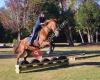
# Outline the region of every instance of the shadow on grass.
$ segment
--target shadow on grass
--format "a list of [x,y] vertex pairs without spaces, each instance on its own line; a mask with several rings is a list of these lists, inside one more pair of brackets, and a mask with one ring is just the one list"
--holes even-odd
[[57,70],[67,68],[69,67],[66,65],[61,65],[57,66],[47,67],[44,68],[42,67],[38,69],[39,68],[30,70],[22,71],[22,73],[27,73],[38,72],[42,72],[52,70]]
[[100,50],[92,50],[94,51],[90,50],[73,50],[69,51],[65,50],[67,51],[55,51],[54,53],[58,54],[56,53],[61,54],[59,53],[64,54],[69,54],[67,55],[74,54],[84,54],[82,53],[88,54],[95,53],[100,54]]
[[[43,57],[53,56],[51,57],[56,56],[62,56],[63,55],[70,56],[83,55],[84,56],[86,54],[95,54],[100,55],[100,51],[99,50],[97,51],[98,50],[94,51],[81,50],[74,50],[70,51],[55,51],[55,52],[48,55],[49,54],[44,54]],[[9,52],[0,52],[0,59],[4,59],[15,58],[16,56],[16,55],[12,53],[12,54]],[[31,57],[32,57],[32,56],[31,55]],[[96,57],[96,56],[95,55],[95,57]]]
[[[74,50],[70,51],[55,51],[55,52],[48,55],[49,54],[44,54],[44,57],[52,56],[50,57],[57,56],[75,56],[80,55],[84,57],[84,56],[88,54],[88,55],[95,54],[94,57],[99,56],[100,55],[100,51],[93,51],[81,50],[82,51],[77,50]],[[92,57],[92,56],[91,55],[91,57]]]
[[89,66],[93,66],[100,67],[100,62],[81,62],[81,63],[70,65],[70,67],[82,66],[86,65]]
[[0,59],[7,59],[16,58],[16,55],[10,54],[0,54]]
[[86,56],[84,55],[80,57],[77,57],[75,58],[76,60],[87,59],[95,57],[99,57],[100,55],[100,54],[96,54],[94,55],[90,55]]

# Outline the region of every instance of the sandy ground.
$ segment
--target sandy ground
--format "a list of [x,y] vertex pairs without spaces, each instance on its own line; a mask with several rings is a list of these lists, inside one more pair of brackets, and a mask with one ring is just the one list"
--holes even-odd
[[[98,44],[94,45],[90,44],[91,45],[81,45],[77,46],[79,45],[72,47],[71,47],[64,45],[58,45],[57,47],[57,44],[54,50],[57,51],[63,51],[68,50],[66,51],[77,50],[100,50],[100,45]],[[0,52],[3,51],[1,52],[8,51],[13,51],[13,48],[0,48]],[[49,48],[43,48],[45,49],[40,49],[43,51],[47,50]]]

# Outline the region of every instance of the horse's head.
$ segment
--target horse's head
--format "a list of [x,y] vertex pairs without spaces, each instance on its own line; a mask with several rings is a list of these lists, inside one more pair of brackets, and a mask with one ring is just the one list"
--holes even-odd
[[51,32],[54,32],[56,37],[59,36],[59,31],[57,27],[57,20],[55,19],[49,19],[51,20],[47,20],[46,23],[48,29],[51,30],[53,31]]

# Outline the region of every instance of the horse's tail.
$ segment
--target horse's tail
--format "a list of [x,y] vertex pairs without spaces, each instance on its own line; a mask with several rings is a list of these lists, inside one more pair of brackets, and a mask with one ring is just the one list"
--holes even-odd
[[17,54],[18,53],[18,49],[21,42],[20,40],[18,43],[14,45],[13,50],[14,54]]

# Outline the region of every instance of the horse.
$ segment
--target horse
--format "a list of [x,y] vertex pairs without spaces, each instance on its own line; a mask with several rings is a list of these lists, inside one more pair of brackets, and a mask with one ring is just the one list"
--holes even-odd
[[[59,34],[59,32],[57,28],[57,20],[55,19],[48,19],[50,20],[46,20],[42,26],[42,28],[38,33],[38,39],[35,39],[37,40],[32,43],[34,45],[32,46],[29,45],[27,37],[19,41],[19,44],[18,42],[17,46],[14,47],[14,53],[17,54],[17,58],[16,56],[17,60],[17,64],[19,64],[19,59],[20,59],[23,54],[24,56],[25,51],[30,50],[28,51],[32,51],[38,47],[41,48],[46,48],[44,47],[49,46],[49,51],[50,53],[52,49],[51,45],[52,46],[49,40],[48,41],[48,36],[50,32],[52,32],[56,35],[54,36],[58,36]],[[28,53],[24,58],[25,61],[28,56]]]

